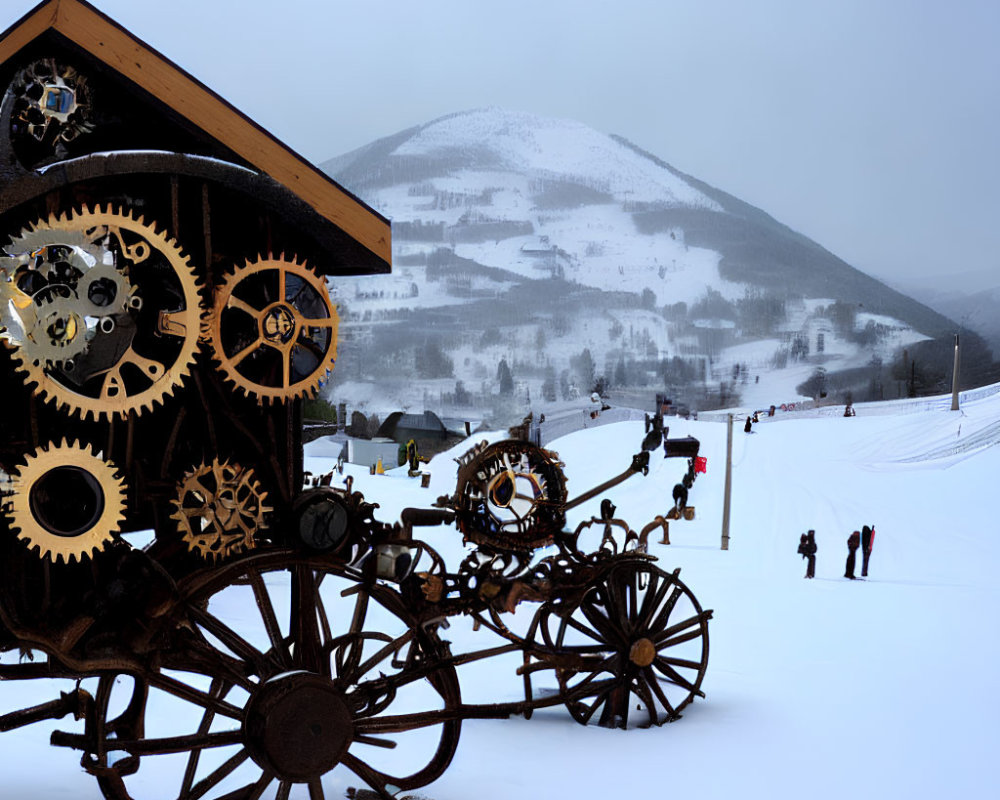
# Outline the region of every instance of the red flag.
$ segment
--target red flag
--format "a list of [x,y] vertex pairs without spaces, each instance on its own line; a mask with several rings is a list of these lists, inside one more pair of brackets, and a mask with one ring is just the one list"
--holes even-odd
[[699,456],[695,458],[695,473],[707,473],[707,457]]

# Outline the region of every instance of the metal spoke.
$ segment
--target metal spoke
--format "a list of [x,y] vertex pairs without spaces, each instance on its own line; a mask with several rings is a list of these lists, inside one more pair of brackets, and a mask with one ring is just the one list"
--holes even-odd
[[283,636],[265,583],[259,572],[251,569],[248,574],[257,604],[261,614],[272,647],[279,657],[282,666],[291,666],[291,658],[287,648],[286,642]]
[[650,631],[656,633],[665,625],[678,601],[683,594],[681,588],[676,584],[672,584],[673,591],[648,627]]
[[375,770],[366,763],[362,761],[350,753],[345,753],[342,759],[342,763],[376,792],[382,800],[394,800],[393,796],[386,791],[386,783],[385,776]]
[[613,722],[615,727],[627,728],[627,724],[629,709],[629,689],[622,679],[618,679],[608,692],[599,723],[603,727],[611,727]]
[[587,627],[577,620],[571,614],[562,619],[561,631],[556,643],[556,647],[562,647],[563,643],[562,639],[564,638],[562,634],[563,629],[568,626],[580,632],[602,645],[606,646],[606,637],[600,632]]
[[698,671],[702,669],[704,665],[700,662],[686,659],[682,659],[668,656],[658,655],[657,660],[676,667],[680,667],[692,669]]
[[[651,630],[650,622],[653,616],[661,606],[665,596],[673,584],[672,579],[668,578],[662,581],[658,572],[653,572],[649,589],[640,610],[637,630]],[[654,592],[654,580],[656,587]]]
[[664,663],[662,659],[658,658],[652,662],[656,667],[668,680],[690,692],[699,692],[694,683],[690,682],[682,676],[668,664]]
[[644,671],[647,676],[647,680],[648,684],[666,710],[669,718],[676,718],[676,711],[660,685],[658,677],[650,667],[646,667]]
[[599,687],[597,691],[593,696],[593,702],[589,704],[579,701],[581,705],[585,707],[586,711],[580,720],[582,724],[587,724],[597,710],[605,706],[607,696],[614,688],[616,681],[613,677],[594,684],[595,687]]
[[640,590],[638,584],[642,574],[637,572],[633,575],[633,579],[624,589],[627,596],[628,604],[628,617],[627,615],[628,629],[627,634],[631,636],[633,634],[638,623],[638,597]]
[[280,667],[219,619],[193,604],[189,604],[188,612],[195,622],[209,631],[236,655],[254,666],[258,675],[263,676],[272,672],[274,667]]
[[604,637],[604,641],[615,647],[622,647],[625,643],[625,636],[612,619],[603,615],[585,599],[581,605],[580,610],[591,625]]
[[229,731],[157,738],[146,738],[134,740],[109,739],[106,745],[109,750],[123,750],[134,755],[163,755],[210,748],[228,746],[242,743],[242,730],[231,730]]
[[325,796],[323,791],[321,779],[317,778],[309,782],[309,792],[310,800],[325,800]]
[[355,734],[353,740],[355,743],[368,745],[385,749],[395,749],[398,744],[394,741],[373,736],[361,734]]
[[648,681],[637,678],[632,690],[635,694],[639,696],[646,708],[649,716],[649,726],[655,725],[659,723],[659,713]]
[[202,691],[161,673],[150,673],[147,677],[148,682],[153,686],[204,708],[210,708],[217,714],[239,720],[243,720],[243,710],[221,699],[214,698]]
[[[200,749],[196,748],[191,750],[183,779],[179,796],[183,798],[189,791],[193,783],[201,753]],[[206,709],[196,734],[202,735],[208,732],[215,717],[214,709]],[[210,695],[217,698],[222,696],[226,693],[225,682],[218,678],[214,678],[209,691]]]
[[193,786],[188,796],[182,800],[197,800],[237,769],[250,757],[246,750],[241,748],[240,750],[210,774]]
[[315,575],[310,567],[304,564],[296,564],[292,573],[291,587],[292,595],[290,628],[294,650],[292,654],[292,664],[296,667],[328,675],[329,665],[324,668],[320,662],[329,660],[321,658],[322,649],[318,640]]
[[395,733],[416,730],[441,724],[451,721],[463,719],[461,712],[455,709],[442,709],[414,713],[365,718],[355,720],[355,731],[362,734],[383,733]]
[[368,673],[373,667],[381,662],[388,656],[399,651],[404,646],[413,640],[413,630],[407,630],[407,631],[387,644],[361,664],[356,667],[350,676],[341,676],[353,681],[354,677],[359,677]]
[[[654,640],[657,650],[665,649],[701,636],[701,625],[710,612],[703,612],[658,632]],[[698,629],[689,633],[678,636],[674,635],[697,625]]]
[[[260,778],[255,782],[244,786],[216,799],[218,800],[259,800],[266,789],[275,778],[271,773],[263,772]],[[179,800],[187,800],[183,795]]]
[[189,651],[190,659],[178,656],[171,657],[170,667],[184,671],[191,671],[191,667],[202,668],[209,667],[219,673],[219,677],[227,677],[231,683],[251,693],[256,688],[256,684],[247,677],[243,670],[246,666],[245,662],[221,652],[205,639],[201,632],[192,632],[191,638],[185,644]]

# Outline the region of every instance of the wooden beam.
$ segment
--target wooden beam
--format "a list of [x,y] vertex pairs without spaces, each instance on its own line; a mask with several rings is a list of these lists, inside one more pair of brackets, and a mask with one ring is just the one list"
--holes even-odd
[[0,64],[4,63],[21,49],[48,29],[54,27],[58,8],[58,0],[50,0],[35,8],[7,29],[0,37]]

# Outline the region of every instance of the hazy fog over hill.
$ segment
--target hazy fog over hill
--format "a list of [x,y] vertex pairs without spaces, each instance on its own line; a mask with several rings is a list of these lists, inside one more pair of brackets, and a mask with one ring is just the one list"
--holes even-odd
[[[598,387],[626,394],[668,390],[701,407],[731,399],[747,381],[765,380],[770,370],[796,368],[821,380],[820,391],[880,396],[901,391],[892,380],[916,380],[916,374],[893,378],[894,363],[906,348],[909,366],[931,367],[921,348],[951,336],[957,326],[945,316],[866,275],[761,210],[676,169],[621,138],[602,134],[580,123],[493,108],[457,113],[401,132],[324,163],[322,168],[393,221],[393,276],[336,283],[345,323],[345,346],[333,394],[364,395],[358,384],[424,380],[422,398],[445,404],[495,405],[501,360],[510,368],[520,400],[565,400]],[[940,383],[940,369],[920,379]]]

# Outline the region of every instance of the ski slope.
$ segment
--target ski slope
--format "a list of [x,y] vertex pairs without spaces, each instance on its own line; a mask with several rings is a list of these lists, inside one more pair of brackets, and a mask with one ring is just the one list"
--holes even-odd
[[[415,794],[435,800],[497,800],[533,796],[592,799],[643,796],[698,798],[988,798],[1000,796],[1000,781],[992,760],[999,744],[1000,700],[994,686],[1000,650],[999,527],[991,500],[1000,471],[1000,392],[972,392],[957,413],[944,398],[921,405],[858,405],[856,417],[788,415],[755,426],[753,435],[735,427],[730,550],[720,550],[726,426],[720,422],[670,420],[671,435],[699,437],[709,466],[691,490],[696,520],[671,523],[671,546],[650,545],[664,569],[682,568],[681,577],[705,607],[714,609],[705,699],[694,702],[678,722],[661,728],[623,731],[578,726],[561,707],[536,712],[532,720],[466,721],[453,765],[440,780]],[[98,799],[97,785],[80,770],[73,752],[47,748],[48,724],[0,737],[1,797]],[[642,422],[624,422],[567,435],[550,445],[564,460],[571,498],[625,468],[644,435]],[[455,456],[464,446],[431,461],[431,488],[403,476],[356,474],[355,487],[380,504],[379,517],[391,520],[403,507],[428,504],[454,488]],[[649,476],[637,476],[607,494],[635,529],[666,510],[684,464],[654,455]],[[514,660],[471,665],[459,669],[465,702],[520,699]],[[843,579],[847,534],[867,523],[877,528],[868,581]],[[52,698],[53,682],[0,684],[0,709]],[[455,569],[464,551],[455,530],[435,527],[424,534]],[[489,646],[490,636],[457,620],[443,634],[457,649]],[[805,563],[796,553],[799,534],[815,528],[818,549],[816,580],[804,580]],[[327,798],[343,797],[347,785],[360,785],[336,771],[325,784]],[[571,512],[570,527],[598,511],[599,497]],[[307,466],[322,472],[332,464],[307,452]],[[527,603],[515,617],[529,617],[535,608]]]

